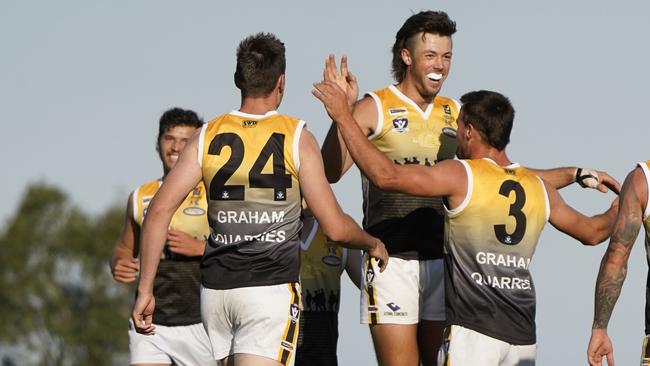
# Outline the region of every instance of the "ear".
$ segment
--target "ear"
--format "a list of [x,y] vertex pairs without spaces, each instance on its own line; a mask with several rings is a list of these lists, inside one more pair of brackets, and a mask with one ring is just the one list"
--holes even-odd
[[155,142],[155,150],[159,153],[160,153],[160,149],[159,147],[160,143],[159,142],[159,138],[157,138]]
[[281,94],[283,94],[285,87],[285,74],[281,74],[278,79],[276,86]]
[[462,136],[467,140],[469,140],[477,134],[477,132],[473,125],[470,123],[466,123],[465,130],[465,136]]
[[412,59],[409,51],[407,48],[403,48],[400,53],[402,61],[408,66],[410,66],[412,63]]

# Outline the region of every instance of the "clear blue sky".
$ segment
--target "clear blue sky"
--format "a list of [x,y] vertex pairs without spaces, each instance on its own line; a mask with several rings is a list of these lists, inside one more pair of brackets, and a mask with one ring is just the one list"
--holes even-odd
[[[235,47],[244,36],[261,31],[274,32],[287,46],[287,93],[280,111],[304,119],[321,142],[330,123],[319,102],[310,95],[311,83],[320,79],[323,62],[328,53],[346,53],[364,91],[378,89],[390,83],[390,51],[396,31],[411,13],[433,7],[446,10],[458,25],[452,70],[441,94],[457,98],[468,90],[491,89],[511,97],[517,112],[510,150],[511,159],[533,167],[576,165],[602,168],[621,180],[637,161],[650,159],[648,151],[649,122],[645,112],[648,96],[650,53],[648,46],[650,4],[646,1],[559,1],[529,2],[512,0],[483,2],[351,1],[306,2],[130,1],[94,2],[82,1],[0,1],[0,100],[3,138],[0,155],[5,157],[0,194],[0,221],[10,216],[26,184],[40,179],[62,186],[82,208],[94,213],[115,202],[125,203],[128,190],[162,173],[154,148],[157,119],[166,108],[177,106],[194,109],[207,120],[238,106],[239,94],[232,81]],[[585,352],[590,332],[595,277],[605,245],[587,249],[547,227],[532,265],[538,298],[539,365],[585,365]],[[631,260],[628,278],[610,326],[619,365],[637,364],[643,331],[645,255],[639,238]],[[345,279],[341,317],[340,365],[373,364],[374,358],[367,328],[358,324],[358,295]],[[592,215],[605,209],[613,196],[569,187],[562,192],[568,202]],[[361,219],[359,174],[353,170],[335,189],[346,211]]]

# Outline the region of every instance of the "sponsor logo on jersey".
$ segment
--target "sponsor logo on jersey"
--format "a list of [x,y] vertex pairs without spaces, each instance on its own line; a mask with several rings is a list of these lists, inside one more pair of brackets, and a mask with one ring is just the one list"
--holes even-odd
[[456,138],[457,133],[456,129],[449,127],[443,127],[442,130],[443,135],[453,138]]
[[393,125],[393,131],[395,131],[399,133],[403,133],[407,131],[408,131],[408,119],[404,117],[400,117],[393,119],[392,123]]
[[152,200],[153,196],[143,196],[142,199],[142,204],[145,205],[147,204]]
[[405,107],[396,107],[392,108],[389,108],[389,115],[393,116],[407,114],[408,112],[407,108]]
[[445,114],[451,115],[452,111],[451,113],[451,109],[448,104],[447,106],[446,104],[444,105],[443,106],[443,110]]
[[327,248],[328,254],[320,259],[325,264],[331,266],[338,267],[341,263],[341,258],[337,255],[336,251],[336,247],[333,246],[335,245],[327,244]]
[[340,265],[341,263],[341,258],[332,255],[329,255],[322,257],[321,260],[323,263],[327,265],[336,267]]
[[183,210],[183,213],[190,216],[200,216],[205,214],[206,212],[205,210],[200,207],[194,206],[190,207],[188,207]]
[[257,120],[242,120],[242,127],[247,128],[253,128],[257,126],[258,122]]
[[394,312],[395,312],[400,309],[402,308],[393,302],[390,303],[388,303],[387,306]]

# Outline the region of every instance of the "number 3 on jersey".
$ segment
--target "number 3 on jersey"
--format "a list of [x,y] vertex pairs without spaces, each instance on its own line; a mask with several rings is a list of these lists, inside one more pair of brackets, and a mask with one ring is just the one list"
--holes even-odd
[[498,193],[508,199],[513,191],[515,195],[515,201],[510,206],[508,215],[514,217],[515,221],[515,229],[511,234],[507,233],[505,224],[494,225],[494,230],[496,238],[502,243],[508,245],[516,245],[523,239],[526,228],[526,217],[522,210],[526,201],[526,195],[524,190],[520,183],[512,180],[506,180],[501,186]]
[[[292,187],[291,175],[286,172],[284,153],[285,134],[273,133],[262,149],[256,160],[249,171],[248,179],[250,188],[273,188],[275,201],[286,201],[286,189]],[[226,146],[230,147],[231,153],[228,160],[216,173],[210,183],[210,200],[245,200],[245,185],[226,185],[226,183],[233,175],[240,166],[244,160],[245,148],[241,137],[234,133],[222,133],[215,136],[211,142],[208,151],[209,155],[220,155],[222,150]],[[272,156],[273,173],[262,173],[266,164]]]

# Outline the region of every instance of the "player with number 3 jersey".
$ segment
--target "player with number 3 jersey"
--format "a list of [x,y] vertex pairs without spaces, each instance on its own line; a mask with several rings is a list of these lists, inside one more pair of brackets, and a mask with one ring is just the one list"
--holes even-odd
[[553,186],[536,177],[533,173],[511,162],[506,153],[514,118],[514,109],[506,97],[496,92],[480,91],[467,93],[461,99],[462,106],[457,121],[458,156],[466,160],[447,160],[430,167],[414,165],[396,165],[370,143],[358,127],[348,108],[345,93],[333,80],[315,84],[314,95],[321,100],[340,131],[355,163],[373,183],[382,189],[420,196],[441,196],[445,198],[446,219],[445,238],[445,275],[447,320],[446,339],[439,353],[438,365],[518,366],[535,364],[536,344],[534,320],[535,304],[534,288],[528,267],[542,228],[547,220],[558,229],[588,245],[600,243],[610,235],[617,208],[617,199],[604,214],[586,217],[566,204]]

